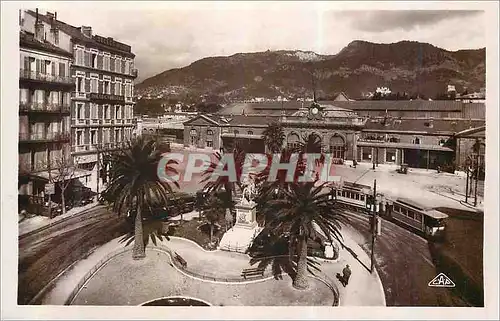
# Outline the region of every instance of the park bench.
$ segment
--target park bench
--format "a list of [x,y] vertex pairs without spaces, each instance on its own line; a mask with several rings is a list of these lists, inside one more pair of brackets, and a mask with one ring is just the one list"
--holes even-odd
[[256,276],[260,275],[263,276],[264,274],[264,268],[249,268],[243,270],[241,276],[245,279],[247,279],[248,276]]
[[183,268],[186,268],[187,266],[187,262],[177,253],[175,253],[175,259],[180,263]]

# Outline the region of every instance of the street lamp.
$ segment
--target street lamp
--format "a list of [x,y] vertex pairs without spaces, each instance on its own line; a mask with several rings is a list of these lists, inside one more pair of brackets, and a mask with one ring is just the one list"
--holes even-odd
[[374,182],[373,195],[368,195],[367,197],[366,208],[368,212],[372,212],[370,219],[370,230],[372,234],[371,257],[371,265],[370,272],[373,273],[374,269],[374,253],[375,241],[377,233],[378,218],[377,214],[379,210],[380,202],[381,201],[380,196],[377,195],[376,190],[376,179]]

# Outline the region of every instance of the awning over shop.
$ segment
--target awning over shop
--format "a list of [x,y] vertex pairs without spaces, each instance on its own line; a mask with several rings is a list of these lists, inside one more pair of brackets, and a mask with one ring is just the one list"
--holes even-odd
[[405,149],[424,150],[435,151],[452,152],[454,151],[450,148],[437,145],[427,145],[419,144],[403,143],[383,142],[379,142],[375,141],[371,142],[367,141],[357,142],[357,146],[362,147],[390,148],[399,149]]
[[53,182],[58,182],[63,181],[69,179],[74,179],[90,175],[92,174],[92,172],[87,170],[77,169],[73,172],[72,170],[68,170],[68,174],[63,177],[59,171],[57,170],[52,170],[49,176],[49,171],[44,171],[33,173],[32,172],[30,176],[36,179],[44,180],[49,181],[49,177]]

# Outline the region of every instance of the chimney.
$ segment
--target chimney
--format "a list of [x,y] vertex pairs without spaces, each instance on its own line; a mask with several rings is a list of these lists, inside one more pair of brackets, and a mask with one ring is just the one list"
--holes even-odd
[[54,15],[54,19],[57,20],[57,12],[55,12]]
[[92,36],[92,27],[88,26],[81,26],[81,28],[80,29],[82,34],[87,37],[91,38]]
[[38,8],[36,10],[35,29],[35,39],[37,39],[39,41],[44,41],[45,35],[43,22],[39,19]]
[[46,14],[47,17],[52,20],[53,18],[54,20],[54,14],[52,13],[47,11]]

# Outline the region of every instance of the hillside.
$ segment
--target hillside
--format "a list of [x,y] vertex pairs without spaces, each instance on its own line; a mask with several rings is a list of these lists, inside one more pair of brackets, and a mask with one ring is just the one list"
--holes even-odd
[[253,53],[241,53],[226,57],[210,57],[199,60],[186,67],[168,70],[145,80],[136,86],[138,94],[157,94],[163,92],[184,97],[197,97],[210,94],[222,96],[228,100],[256,97],[274,97],[279,96],[302,97],[311,94],[312,89],[310,72],[314,72],[318,95],[330,95],[335,92],[343,91],[353,98],[358,98],[380,86],[390,87],[393,92],[421,93],[426,97],[433,97],[445,91],[448,84],[454,84],[459,92],[465,87],[473,91],[485,86],[485,49],[471,50],[448,51],[426,43],[407,41],[389,44],[377,44],[358,40],[352,42],[335,55],[320,55],[313,52],[295,51],[272,51]]

